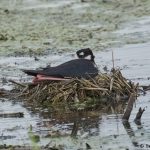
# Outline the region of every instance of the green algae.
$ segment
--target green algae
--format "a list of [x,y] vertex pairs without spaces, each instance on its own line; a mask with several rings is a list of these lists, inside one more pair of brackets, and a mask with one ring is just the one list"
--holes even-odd
[[[1,20],[0,25],[0,55],[13,55],[15,54],[28,55],[31,49],[35,55],[40,55],[44,54],[49,48],[48,52],[51,53],[57,51],[58,49],[63,52],[66,51],[79,49],[83,47],[89,47],[95,50],[101,50],[105,49],[109,47],[119,46],[133,40],[122,38],[113,33],[115,31],[122,28],[122,25],[128,22],[139,19],[141,17],[146,16],[150,14],[150,1],[146,0],[138,1],[126,1],[122,2],[121,0],[117,1],[110,1],[106,2],[98,1],[92,1],[82,2],[74,0],[69,3],[62,5],[64,3],[62,1],[58,1],[56,7],[53,1],[49,2],[36,0],[34,4],[31,4],[32,8],[27,2],[26,4],[24,0],[14,2],[6,1],[1,1],[0,16]],[[140,43],[142,39],[135,40],[136,41]],[[145,39],[144,42],[148,41],[150,39]],[[132,43],[135,43],[134,39]],[[49,44],[45,44],[46,41]],[[61,5],[58,3],[62,3]],[[46,7],[44,6],[49,5]]]

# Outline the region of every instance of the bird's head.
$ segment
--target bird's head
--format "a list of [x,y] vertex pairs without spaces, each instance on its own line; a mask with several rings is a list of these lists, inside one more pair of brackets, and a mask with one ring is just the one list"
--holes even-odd
[[79,59],[80,58],[84,58],[88,56],[90,56],[90,60],[94,62],[95,55],[94,57],[92,50],[90,48],[86,48],[84,49],[78,50],[76,53]]

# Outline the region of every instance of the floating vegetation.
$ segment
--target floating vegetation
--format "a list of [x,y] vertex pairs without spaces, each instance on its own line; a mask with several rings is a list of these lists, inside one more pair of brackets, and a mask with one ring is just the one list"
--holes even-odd
[[0,41],[15,40],[15,37],[6,33],[0,33]]
[[0,113],[0,118],[23,118],[24,116],[25,115],[21,112],[16,112],[18,113]]
[[7,34],[0,34],[0,41],[7,41],[8,39]]
[[138,88],[138,84],[136,85],[123,77],[121,71],[117,69],[117,70],[113,69],[110,73],[101,73],[97,76],[94,78],[89,79],[91,80],[81,79],[73,79],[66,81],[61,81],[57,82],[51,81],[45,81],[35,85],[31,84],[26,85],[18,84],[17,89],[19,89],[19,97],[25,99],[28,103],[33,105],[34,107],[37,106],[41,106],[45,108],[52,107],[60,106],[64,106],[64,109],[73,110],[100,110],[104,109],[107,110],[111,110],[113,111],[116,106],[120,106],[120,107],[119,111],[122,107],[122,104],[125,104],[133,92],[136,96],[137,94]]

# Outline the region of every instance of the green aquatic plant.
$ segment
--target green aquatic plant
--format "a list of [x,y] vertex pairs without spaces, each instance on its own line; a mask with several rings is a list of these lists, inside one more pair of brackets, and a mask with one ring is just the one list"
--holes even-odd
[[32,150],[40,150],[40,146],[37,144],[40,140],[40,136],[33,133],[35,132],[32,131],[32,127],[30,124],[29,133],[28,131],[29,138],[32,144]]

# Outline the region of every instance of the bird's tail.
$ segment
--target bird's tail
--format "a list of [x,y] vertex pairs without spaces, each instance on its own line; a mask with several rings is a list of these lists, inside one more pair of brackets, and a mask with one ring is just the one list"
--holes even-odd
[[22,70],[23,72],[29,75],[33,76],[37,76],[38,73],[39,75],[40,71],[38,70]]

